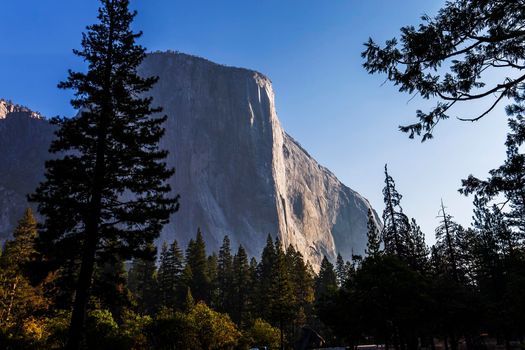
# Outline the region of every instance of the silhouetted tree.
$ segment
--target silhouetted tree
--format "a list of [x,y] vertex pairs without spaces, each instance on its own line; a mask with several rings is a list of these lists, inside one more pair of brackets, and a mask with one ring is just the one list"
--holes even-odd
[[[398,86],[400,91],[418,95],[425,99],[437,99],[437,105],[428,112],[417,111],[417,123],[400,127],[403,132],[408,132],[411,138],[422,134],[422,141],[430,138],[437,123],[452,116],[452,107],[465,102],[477,103],[481,100],[489,100],[489,106],[479,115],[459,118],[465,121],[477,121],[493,110],[502,100],[514,99],[515,104],[509,107],[508,111],[513,113],[522,111],[525,94],[525,75],[523,74],[525,54],[523,41],[524,35],[525,16],[522,11],[524,1],[494,1],[456,0],[446,2],[435,17],[424,15],[419,26],[406,26],[401,29],[401,38],[387,40],[384,47],[380,47],[371,39],[365,44],[366,50],[361,54],[365,60],[364,67],[370,73],[385,73],[388,79]],[[499,77],[494,83],[489,77]]]
[[161,294],[162,305],[167,307],[176,308],[181,308],[184,297],[186,291],[183,284],[184,257],[181,249],[180,249],[176,240],[174,240],[169,246],[165,243],[163,243],[160,260],[160,265],[158,271],[158,278],[159,290]]
[[441,261],[443,264],[442,268],[451,275],[453,279],[459,282],[461,277],[459,261],[459,244],[458,232],[463,229],[452,220],[452,216],[446,213],[443,203],[441,201],[441,206],[440,213],[438,217],[440,220],[440,224],[436,229],[436,244],[437,254],[441,254]]
[[206,252],[206,246],[200,230],[198,228],[196,239],[189,242],[186,252],[186,264],[191,276],[186,276],[190,278],[187,282],[192,294],[196,301],[202,301],[209,302],[210,300],[211,284],[208,267],[208,262]]
[[371,208],[368,208],[367,236],[367,245],[366,254],[369,256],[376,256],[380,254],[381,250],[381,233],[378,227],[373,213]]
[[249,321],[250,315],[250,303],[252,303],[251,296],[252,276],[250,272],[250,266],[248,262],[248,257],[245,250],[242,245],[239,245],[237,252],[233,258],[232,265],[232,278],[231,289],[232,293],[230,297],[231,299],[231,314],[232,320],[242,327],[246,325]]
[[231,312],[233,299],[235,298],[235,294],[233,294],[231,289],[233,277],[233,259],[231,253],[230,241],[228,236],[224,236],[223,243],[219,250],[218,261],[218,310],[222,312]]
[[320,270],[315,282],[315,290],[316,298],[319,299],[324,296],[328,296],[334,293],[337,289],[337,277],[334,268],[333,264],[324,256],[320,266]]
[[177,207],[177,199],[169,196],[170,188],[165,182],[174,173],[164,162],[167,152],[159,150],[158,143],[164,132],[162,125],[167,117],[151,117],[161,109],[151,107],[152,98],[140,97],[154,85],[158,78],[141,78],[136,71],[145,56],[145,49],[134,42],[142,33],[135,33],[130,29],[135,13],[128,10],[129,0],[102,0],[97,24],[88,27],[82,39],[82,49],[73,52],[87,62],[87,73],[69,71],[69,79],[59,84],[60,88],[74,90],[75,97],[71,101],[72,106],[81,111],[76,118],[54,118],[51,122],[59,128],[49,150],[59,158],[46,162],[46,177],[30,200],[38,202],[39,211],[45,219],[40,233],[38,248],[43,257],[42,261],[55,268],[71,257],[81,260],[75,294],[68,345],[68,349],[79,349],[82,340],[85,315],[97,253],[116,249],[123,259],[140,256],[150,242],[154,240]]
[[383,190],[385,208],[383,212],[383,222],[382,239],[384,243],[386,253],[396,255],[401,259],[406,261],[410,253],[407,244],[409,239],[410,227],[409,219],[403,212],[400,203],[402,195],[397,192],[393,178],[388,174],[387,165],[385,165],[385,186]]
[[415,270],[421,273],[427,272],[428,266],[428,259],[430,253],[425,241],[425,236],[420,227],[417,223],[415,219],[412,218],[410,224],[409,246],[410,250],[409,255],[409,265]]
[[270,319],[270,311],[268,307],[271,302],[270,291],[273,281],[273,272],[276,262],[276,248],[270,234],[267,238],[265,247],[264,247],[261,255],[261,259],[257,266],[257,275],[255,279],[257,282],[255,288],[255,294],[254,298],[256,305],[256,312],[259,317],[268,320]]

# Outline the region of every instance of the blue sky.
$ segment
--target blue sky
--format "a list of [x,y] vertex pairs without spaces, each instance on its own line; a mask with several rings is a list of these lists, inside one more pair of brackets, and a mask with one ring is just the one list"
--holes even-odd
[[[277,111],[285,129],[296,139],[323,165],[329,168],[346,184],[368,198],[380,214],[382,210],[383,164],[388,163],[391,174],[404,197],[402,203],[405,212],[420,223],[429,241],[433,240],[441,197],[458,222],[466,225],[471,222],[471,199],[459,195],[460,180],[471,173],[483,177],[503,160],[506,120],[502,107],[475,125],[449,120],[437,129],[434,140],[422,144],[397,131],[398,124],[414,121],[415,110],[430,104],[400,93],[380,76],[369,76],[362,67],[361,53],[364,41],[371,37],[381,42],[398,34],[400,26],[419,23],[421,14],[435,14],[445,1],[387,0],[185,0],[131,0],[132,7],[139,11],[134,27],[145,32],[140,42],[150,50],[170,49],[201,56],[222,64],[251,68],[266,74],[273,82],[276,95]],[[82,63],[71,53],[71,49],[79,47],[81,33],[86,25],[95,21],[98,2],[93,0],[6,1],[2,6],[3,17],[0,29],[0,96],[28,106],[48,116],[73,114],[68,102],[69,93],[55,89],[58,82],[66,77],[67,68],[82,69]],[[470,116],[483,107],[471,105],[457,108],[458,115]]]

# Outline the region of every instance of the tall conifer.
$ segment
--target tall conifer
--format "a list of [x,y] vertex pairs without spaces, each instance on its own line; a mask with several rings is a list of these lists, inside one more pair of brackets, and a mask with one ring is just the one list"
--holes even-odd
[[169,196],[170,187],[165,183],[174,172],[164,163],[168,152],[158,149],[158,143],[164,132],[162,125],[167,117],[151,117],[161,109],[151,107],[152,98],[140,97],[151,88],[158,79],[138,77],[137,69],[145,56],[145,49],[135,42],[142,34],[131,31],[131,25],[136,13],[129,10],[129,0],[101,0],[97,23],[88,27],[82,39],[82,48],[73,52],[87,62],[87,73],[69,71],[69,79],[59,84],[60,88],[74,90],[72,106],[81,112],[74,118],[54,118],[51,122],[59,128],[49,150],[58,158],[46,162],[45,180],[30,198],[38,203],[39,211],[45,219],[41,230],[38,248],[43,257],[42,261],[50,264],[49,268],[56,268],[69,259],[79,259],[80,263],[67,348],[76,350],[81,346],[86,311],[97,253],[109,250],[118,250],[123,259],[139,256],[156,237],[177,207],[177,199]]
[[249,320],[251,283],[250,266],[248,262],[248,258],[244,248],[241,244],[233,258],[232,267],[231,303],[232,307],[231,312],[231,316],[234,321],[241,326],[246,326]]
[[218,299],[219,297],[218,307],[219,311],[226,312],[231,312],[231,305],[235,296],[232,292],[232,285],[233,273],[232,268],[233,260],[231,252],[230,240],[228,236],[224,236],[223,243],[220,248],[218,258]]
[[181,308],[182,306],[186,290],[183,286],[183,279],[184,259],[182,251],[178,245],[178,243],[175,239],[169,246],[165,243],[163,244],[161,253],[159,270],[158,271],[158,278],[159,288],[162,300],[162,304],[167,307],[174,308]]
[[387,165],[385,165],[385,186],[383,190],[385,208],[383,214],[383,224],[382,237],[385,247],[386,253],[396,255],[401,259],[406,261],[408,257],[408,253],[407,242],[410,230],[410,225],[408,217],[404,214],[400,204],[402,197],[402,195],[397,192],[393,178],[388,173]]
[[209,302],[210,300],[211,284],[208,267],[208,261],[206,253],[206,246],[200,229],[198,229],[195,240],[190,240],[186,252],[186,263],[191,273],[191,280],[189,281],[189,285],[193,297],[197,302],[200,301]]
[[368,208],[367,237],[367,245],[366,254],[369,256],[376,256],[380,254],[381,244],[381,234],[375,220],[374,215],[371,208]]

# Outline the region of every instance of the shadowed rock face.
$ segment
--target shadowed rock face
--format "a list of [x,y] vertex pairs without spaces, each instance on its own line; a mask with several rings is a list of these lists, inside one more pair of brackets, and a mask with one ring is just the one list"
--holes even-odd
[[26,195],[34,190],[39,182],[43,177],[45,160],[49,158],[48,150],[53,134],[53,127],[37,113],[32,111],[25,107],[17,105],[5,100],[0,100],[0,242],[10,235],[27,206]]
[[[168,164],[176,168],[176,173],[170,182],[174,192],[181,194],[181,208],[162,233],[161,241],[176,239],[184,245],[195,236],[197,226],[201,228],[210,250],[218,250],[224,235],[229,235],[234,246],[242,243],[251,255],[258,255],[264,246],[267,234],[279,235],[284,245],[294,244],[317,268],[323,255],[334,258],[338,251],[347,259],[354,253],[362,253],[365,248],[368,201],[338,181],[334,175],[308,155],[299,144],[283,131],[276,113],[271,82],[261,74],[250,70],[221,66],[200,58],[176,53],[154,53],[147,56],[139,72],[146,76],[159,76],[160,80],[151,91],[155,104],[163,107],[168,117],[165,136],[160,147],[170,150]],[[46,121],[33,117],[30,111],[5,113],[6,117],[2,119],[0,106],[0,236],[7,237],[26,204],[24,194],[35,188],[43,173],[43,161],[49,157],[46,151],[52,135],[52,128]]]

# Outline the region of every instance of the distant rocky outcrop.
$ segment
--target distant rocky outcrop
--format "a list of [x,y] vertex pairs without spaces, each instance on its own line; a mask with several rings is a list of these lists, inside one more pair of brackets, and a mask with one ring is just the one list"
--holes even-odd
[[43,119],[40,113],[31,110],[27,107],[20,105],[16,104],[11,101],[3,99],[0,99],[0,119],[5,119],[8,114],[15,113],[21,113],[30,118],[35,119]]
[[[201,228],[210,249],[218,249],[225,234],[229,235],[234,246],[242,243],[251,255],[258,255],[264,246],[267,234],[278,235],[285,245],[293,244],[317,267],[324,254],[333,259],[339,251],[347,259],[353,254],[362,253],[366,244],[367,211],[370,206],[366,199],[340,182],[329,170],[321,166],[292,138],[283,131],[277,116],[271,81],[263,75],[251,70],[222,66],[204,59],[179,53],[149,53],[139,71],[146,76],[157,75],[161,78],[150,93],[156,105],[161,105],[168,116],[165,135],[160,146],[171,151],[167,162],[177,169],[171,183],[174,192],[181,194],[181,208],[162,233],[161,241],[176,239],[184,245],[196,234],[197,226]],[[25,195],[34,189],[43,176],[44,161],[49,157],[47,150],[54,128],[37,113],[0,100],[0,223],[0,237],[7,237],[26,205]]]
[[48,150],[53,134],[53,128],[39,113],[32,111],[28,108],[0,99],[0,241],[5,240],[11,233],[18,220],[27,206],[26,194],[32,192],[43,177],[45,160],[49,158]]

